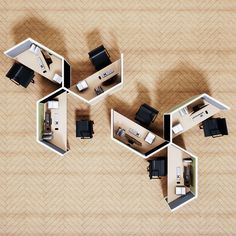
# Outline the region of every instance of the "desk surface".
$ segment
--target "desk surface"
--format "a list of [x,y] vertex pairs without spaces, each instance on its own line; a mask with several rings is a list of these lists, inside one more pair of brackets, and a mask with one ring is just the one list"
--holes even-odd
[[213,105],[209,103],[204,100],[202,100],[206,106],[196,112],[187,114],[182,116],[180,115],[179,111],[175,111],[177,112],[173,113],[172,120],[172,127],[177,124],[179,123],[182,125],[183,129],[183,131],[179,132],[180,133],[174,134],[172,131],[173,137],[174,137],[186,131],[199,124],[203,121],[214,115],[220,111],[218,108]]
[[[180,197],[180,195],[176,195],[175,193],[175,189],[176,185],[184,185],[183,173],[184,171],[183,159],[185,158],[189,158],[190,157],[189,154],[184,152],[176,147],[172,145],[171,145],[169,146],[168,147],[167,153],[168,159],[168,170],[167,185],[167,189],[168,203]],[[180,167],[181,178],[180,179],[180,184],[177,184],[176,175],[176,168],[179,167]]]
[[[51,113],[52,123],[51,128],[53,132],[53,139],[49,141],[51,143],[59,147],[65,151],[67,151],[67,96],[66,92],[63,93],[58,96],[54,98],[59,100],[59,108],[57,109],[50,109]],[[58,118],[59,124],[56,126],[55,124],[55,120],[56,116]],[[47,109],[47,103],[45,103],[45,109]],[[55,130],[55,127],[59,127],[58,128],[58,130]]]
[[[115,111],[113,111],[113,137],[125,144],[128,144],[127,138],[116,135],[116,131],[117,131],[119,127],[125,130],[127,134],[134,138],[138,141],[142,143],[142,147],[135,144],[129,146],[132,148],[142,153],[143,154],[149,151],[165,142],[165,140],[160,137],[156,135],[155,134],[155,138],[154,143],[150,144],[145,141],[145,138],[150,131],[142,126],[127,118],[121,114]],[[129,132],[130,127],[140,133],[140,137],[138,137],[133,134]]]
[[[14,59],[24,65],[30,68],[39,74],[55,83],[56,82],[52,80],[55,74],[62,76],[62,60],[59,58],[53,55],[50,55],[52,62],[50,65],[50,70],[45,73],[43,73],[41,68],[40,67],[37,62],[37,58],[35,54],[28,49],[27,50],[16,56]],[[40,53],[39,55],[42,60],[44,63],[45,65],[45,61],[42,54]]]
[[[101,70],[93,74],[85,79],[88,85],[88,89],[85,90],[80,92],[76,86],[78,84],[76,84],[71,87],[70,86],[70,90],[74,92],[87,100],[91,100],[93,98],[97,96],[94,90],[94,89],[102,85],[102,87],[104,90],[104,92],[108,90],[116,85],[121,82],[121,59],[119,59]],[[103,82],[116,75],[118,75],[117,81],[108,86],[103,86],[102,83]],[[113,69],[114,71],[113,73],[109,75],[104,78],[100,79],[99,76],[103,73],[109,70],[109,69]]]

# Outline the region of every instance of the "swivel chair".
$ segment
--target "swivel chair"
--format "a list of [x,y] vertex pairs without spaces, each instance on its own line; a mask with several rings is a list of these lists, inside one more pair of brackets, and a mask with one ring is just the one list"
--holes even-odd
[[94,133],[93,128],[93,126],[94,122],[90,120],[87,120],[84,119],[76,121],[76,137],[80,137],[82,139],[87,139],[92,138]]
[[160,176],[166,176],[167,174],[167,158],[165,157],[157,157],[159,158],[154,160],[148,161],[149,165],[147,169],[147,170],[149,173],[149,178],[152,179],[160,179]]
[[225,135],[228,135],[228,131],[227,127],[226,120],[225,118],[210,118],[202,122],[202,125],[199,127],[204,130],[204,136],[207,137],[212,136],[213,138],[218,137]]
[[89,57],[96,70],[98,71],[111,64],[110,56],[109,55],[107,51],[103,45],[101,45],[88,53],[89,55]]
[[6,75],[6,77],[10,78],[11,81],[18,85],[20,85],[26,88],[29,84],[30,82],[34,83],[33,76],[34,78],[34,71],[27,67],[23,65],[18,63],[14,63],[12,67],[10,69]]
[[140,124],[146,126],[144,127],[148,127],[152,121],[153,123],[156,118],[159,112],[155,109],[146,104],[142,104],[139,109],[137,113],[136,112],[135,120],[139,122]]

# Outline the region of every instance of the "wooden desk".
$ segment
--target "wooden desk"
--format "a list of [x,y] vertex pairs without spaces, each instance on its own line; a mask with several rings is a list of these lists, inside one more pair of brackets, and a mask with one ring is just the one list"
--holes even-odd
[[[67,93],[65,92],[61,94],[58,96],[54,98],[59,100],[59,108],[57,109],[50,109],[51,113],[52,123],[51,127],[53,134],[53,139],[49,141],[47,141],[57,146],[65,151],[67,151]],[[58,120],[58,125],[55,124],[55,118],[59,119]],[[49,109],[47,107],[47,103],[44,104],[45,110]],[[57,126],[58,130],[55,129]]]
[[[112,84],[108,86],[102,86],[104,92],[108,90],[116,85],[121,82],[121,59],[119,59],[101,70],[93,74],[85,79],[88,85],[88,88],[85,90],[80,92],[77,87],[76,84],[69,88],[72,91],[87,100],[91,100],[93,98],[97,96],[94,90],[97,87],[102,85],[102,83],[116,75],[118,75],[118,79]],[[109,75],[104,78],[98,78],[101,77],[99,76],[110,69],[113,69],[114,71],[113,73]]]
[[[37,73],[50,80],[56,83],[56,82],[52,80],[55,74],[62,76],[62,60],[59,58],[53,55],[50,55],[52,62],[50,65],[50,70],[48,70],[45,74],[40,67],[37,62],[37,57],[34,53],[29,50],[31,49],[27,49],[27,50],[16,56],[14,59],[22,64],[23,64],[33,70]],[[46,63],[44,58],[41,52],[40,51],[39,56],[45,65],[45,63]]]
[[[127,138],[116,135],[116,133],[119,127],[126,130],[124,131],[129,135],[134,138],[141,143],[142,143],[142,146],[137,146],[139,145],[135,144],[130,145],[130,148],[132,148],[138,151],[143,154],[144,154],[149,151],[165,142],[165,140],[160,137],[156,135],[155,134],[155,138],[154,143],[150,144],[145,141],[145,138],[150,131],[142,126],[127,118],[121,114],[115,111],[113,111],[113,137],[121,142],[125,144],[129,144]],[[128,130],[131,128],[137,131],[140,135],[140,137],[138,137],[133,134]]]
[[[167,187],[167,191],[168,203],[169,203],[176,199],[180,197],[180,195],[176,195],[175,193],[175,189],[176,185],[184,185],[184,180],[183,176],[184,170],[183,160],[184,158],[188,158],[190,157],[189,154],[184,152],[180,149],[172,145],[169,145],[167,151],[168,162],[168,166]],[[180,184],[177,184],[176,172],[176,168],[179,167],[180,167],[180,171],[181,175],[180,180]],[[190,191],[190,189],[188,188],[186,188],[186,192]]]
[[202,99],[202,100],[206,106],[196,112],[187,114],[182,116],[180,115],[179,111],[176,111],[172,116],[172,127],[179,123],[182,125],[183,129],[184,130],[176,134],[173,133],[173,131],[172,131],[173,137],[175,137],[180,134],[186,131],[199,124],[203,121],[209,118],[214,115],[220,111],[218,108]]

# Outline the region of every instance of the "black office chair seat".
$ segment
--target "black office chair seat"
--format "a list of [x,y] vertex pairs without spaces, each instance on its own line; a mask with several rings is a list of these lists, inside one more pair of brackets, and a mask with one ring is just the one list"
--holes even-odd
[[159,112],[155,109],[146,104],[142,104],[139,109],[137,113],[136,112],[135,120],[139,122],[141,124],[147,127],[148,126],[149,126],[152,121],[153,123],[156,118]]
[[204,132],[204,136],[206,137],[211,136],[215,138],[216,137],[222,136],[224,135],[228,135],[228,131],[227,127],[226,120],[225,118],[210,118],[202,122],[202,124],[201,128],[203,128]]
[[165,157],[158,157],[158,159],[153,160],[149,161],[148,160],[149,164],[149,165],[147,169],[149,173],[149,178],[152,179],[156,179],[161,177],[159,176],[166,176],[167,174],[167,158]]
[[18,85],[20,85],[26,88],[30,83],[31,82],[35,83],[34,82],[33,77],[34,79],[34,71],[27,67],[23,65],[18,63],[14,63],[12,67],[10,69],[6,75],[6,77],[10,78],[12,82],[13,82]]
[[79,137],[83,139],[88,139],[93,137],[94,132],[93,130],[93,126],[94,122],[90,120],[78,120],[80,121],[76,121],[76,137]]
[[95,68],[98,71],[111,64],[110,56],[109,55],[107,51],[103,45],[101,45],[88,53],[89,55],[89,57]]

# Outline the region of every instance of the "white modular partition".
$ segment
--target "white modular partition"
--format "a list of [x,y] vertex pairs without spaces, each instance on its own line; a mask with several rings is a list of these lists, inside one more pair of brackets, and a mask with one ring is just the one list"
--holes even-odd
[[[36,112],[36,141],[49,149],[62,156],[66,154],[69,150],[68,146],[67,127],[67,91],[61,88],[51,93],[38,101],[37,100],[36,107],[37,105]],[[50,101],[58,101],[59,105],[57,109],[51,109],[50,113],[52,114],[51,120],[52,140],[44,140],[43,136],[45,125],[45,112],[49,110],[47,103]]]

